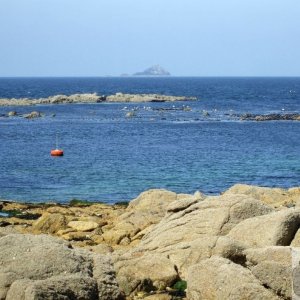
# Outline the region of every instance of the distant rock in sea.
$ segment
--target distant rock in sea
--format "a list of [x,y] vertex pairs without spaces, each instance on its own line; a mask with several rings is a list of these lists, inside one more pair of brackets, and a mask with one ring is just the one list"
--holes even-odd
[[161,65],[155,65],[148,68],[142,72],[138,72],[132,75],[137,76],[170,76],[171,74],[160,66]]

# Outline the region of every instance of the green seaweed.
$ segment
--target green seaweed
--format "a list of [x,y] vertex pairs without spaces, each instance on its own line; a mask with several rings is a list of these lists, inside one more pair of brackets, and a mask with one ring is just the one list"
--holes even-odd
[[89,206],[97,204],[105,204],[102,202],[96,202],[85,200],[73,198],[73,199],[70,200],[69,205],[72,206]]
[[10,218],[13,217],[21,219],[30,220],[35,220],[37,219],[42,215],[38,213],[29,213],[23,212],[20,210],[2,210],[1,212],[7,215],[6,216],[1,216],[4,217]]
[[121,202],[117,202],[113,205],[118,206],[128,207],[129,203],[128,201],[119,201]]
[[187,286],[187,282],[183,280],[179,280],[181,281],[178,281],[174,284],[173,289],[175,289],[179,291],[184,292],[186,290]]

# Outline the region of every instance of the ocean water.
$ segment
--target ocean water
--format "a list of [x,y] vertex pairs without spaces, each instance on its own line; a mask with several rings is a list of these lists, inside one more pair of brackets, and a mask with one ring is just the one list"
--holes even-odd
[[[0,198],[22,201],[52,201],[65,202],[75,198],[112,203],[132,199],[145,190],[152,188],[165,188],[177,192],[192,193],[198,190],[208,194],[220,193],[236,183],[243,183],[273,187],[291,187],[300,185],[300,121],[276,121],[262,122],[242,121],[235,115],[247,113],[263,114],[272,113],[300,113],[300,78],[154,78],[108,78],[0,78],[0,98],[43,97],[59,94],[87,93],[112,94],[117,92],[130,93],[156,93],[197,97],[196,101],[166,103],[143,103],[137,104],[113,103],[58,105],[43,105],[32,107],[0,107]],[[8,118],[3,116],[13,109],[24,114],[36,110],[46,114],[43,118],[28,120],[20,117]],[[56,158],[50,157],[50,151],[54,147],[57,134],[60,147],[64,149],[65,156]],[[126,118],[128,111],[134,111],[136,117]]]

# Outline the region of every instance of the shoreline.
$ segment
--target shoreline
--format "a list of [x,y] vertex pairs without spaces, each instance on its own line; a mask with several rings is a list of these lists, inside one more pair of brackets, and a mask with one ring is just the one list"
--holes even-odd
[[[7,283],[3,288],[0,284],[3,299],[16,299],[11,296],[30,290],[35,295],[34,299],[50,299],[52,294],[64,296],[71,292],[79,296],[84,291],[91,293],[84,299],[97,299],[114,300],[129,299],[162,300],[199,299],[204,294],[207,299],[228,299],[226,291],[236,288],[236,280],[230,280],[232,274],[240,274],[238,284],[242,289],[239,300],[248,295],[263,295],[263,299],[289,299],[292,292],[291,248],[300,246],[300,186],[287,189],[259,187],[242,184],[236,184],[220,195],[208,196],[198,191],[193,194],[177,194],[168,190],[154,189],[143,192],[137,198],[121,205],[112,205],[77,200],[66,205],[50,203],[44,204],[26,204],[0,200],[0,211],[8,211],[16,214],[8,218],[0,218],[0,261],[3,265],[1,277]],[[211,291],[218,291],[217,297],[211,297]],[[222,280],[218,280],[219,276],[224,276]]]

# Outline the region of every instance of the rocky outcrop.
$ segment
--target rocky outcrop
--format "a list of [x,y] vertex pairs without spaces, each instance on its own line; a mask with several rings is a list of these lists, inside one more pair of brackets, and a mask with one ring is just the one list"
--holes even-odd
[[241,121],[242,120],[257,121],[276,121],[285,120],[300,121],[300,114],[296,113],[291,113],[293,114],[269,114],[265,115],[251,114],[245,114],[240,116]]
[[[202,260],[211,257],[216,247],[215,253],[223,253],[240,261],[242,255],[237,252],[235,247],[239,242],[231,241],[229,237],[226,242],[218,243],[218,240],[224,236],[234,227],[240,222],[248,218],[270,213],[273,210],[259,201],[242,195],[237,195],[229,197],[225,196],[219,197],[208,197],[204,199],[195,199],[190,196],[190,199],[183,199],[176,201],[169,205],[165,217],[144,236],[139,245],[126,253],[119,256],[115,255],[115,264],[117,273],[117,277],[120,282],[121,287],[129,292],[128,287],[131,284],[125,280],[130,277],[131,271],[125,266],[135,265],[137,257],[139,258],[139,267],[143,269],[148,270],[147,274],[148,278],[152,275],[146,263],[148,257],[154,257],[157,264],[157,269],[162,270],[166,264],[173,266],[177,273],[179,278],[186,278],[188,269],[191,265],[196,264]],[[166,286],[171,282],[166,282],[164,278],[159,278]],[[243,245],[240,246],[241,252],[244,248]]]
[[42,113],[41,113],[37,111],[34,111],[28,114],[26,114],[25,113],[24,118],[29,119],[33,119],[42,117]]
[[[0,106],[27,106],[41,104],[60,104],[83,103],[88,103],[111,102],[156,102],[175,101],[196,100],[196,97],[173,96],[156,94],[129,94],[117,93],[113,95],[104,96],[94,93],[92,94],[75,94],[67,96],[68,95],[57,95],[46,98],[30,99],[32,98],[18,98],[20,99],[12,98],[0,98]],[[9,112],[10,117],[19,115],[15,112]]]
[[106,101],[109,102],[165,102],[169,101],[170,102],[175,101],[196,100],[196,98],[194,97],[174,96],[163,95],[155,94],[130,94],[116,93],[115,95],[111,95],[106,97]]
[[125,213],[116,218],[111,226],[104,229],[103,237],[105,241],[112,245],[117,244],[129,245],[131,242],[138,241],[147,233],[147,229],[148,227],[158,223],[164,216],[167,210],[168,205],[175,201],[176,203],[179,199],[183,199],[187,197],[191,197],[191,195],[179,194],[164,190],[149,190],[139,195],[136,199],[132,200],[127,208]]
[[[31,205],[1,201],[2,211],[19,209],[20,213],[11,218],[3,218],[0,227],[0,300],[9,297],[34,299],[51,298],[53,289],[62,299],[69,297],[77,298],[114,299],[120,295],[116,282],[129,299],[177,299],[185,296],[184,292],[176,290],[176,286],[188,284],[187,299],[291,299],[293,292],[300,294],[299,251],[292,247],[300,245],[300,228],[299,187],[288,189],[275,189],[255,187],[246,185],[235,185],[221,195],[208,197],[198,192],[192,195],[176,193],[164,190],[150,190],[141,194],[126,206],[79,203],[75,206],[61,205]],[[43,232],[62,237],[69,242],[45,236],[11,235],[14,231],[39,233]],[[40,217],[36,220],[20,218],[36,215]]]
[[69,247],[69,245],[63,241],[49,236],[40,235],[36,236],[32,235],[27,235],[13,234],[0,238],[0,260],[1,264],[0,277],[0,289],[1,299],[50,299],[57,297],[56,299],[121,299],[121,294],[117,284],[112,266],[109,259],[105,256],[97,255],[81,250],[75,250]]

